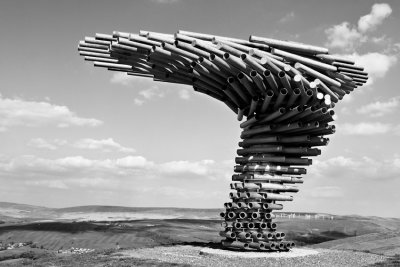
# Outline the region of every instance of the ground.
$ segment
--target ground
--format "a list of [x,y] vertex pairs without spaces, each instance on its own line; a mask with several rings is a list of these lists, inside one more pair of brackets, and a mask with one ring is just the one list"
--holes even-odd
[[[59,210],[28,206],[5,204],[0,203],[0,245],[4,250],[0,251],[0,266],[228,266],[242,266],[246,263],[267,266],[400,266],[400,219],[390,218],[352,216],[338,216],[322,214],[299,214],[290,217],[285,214],[277,214],[279,230],[286,231],[288,239],[296,242],[297,248],[288,253],[280,253],[278,258],[270,258],[241,259],[241,257],[201,253],[203,249],[216,250],[221,249],[218,232],[222,229],[217,210],[167,209],[149,209],[114,207],[81,207]],[[302,251],[317,252],[292,258],[288,256],[296,255]]]

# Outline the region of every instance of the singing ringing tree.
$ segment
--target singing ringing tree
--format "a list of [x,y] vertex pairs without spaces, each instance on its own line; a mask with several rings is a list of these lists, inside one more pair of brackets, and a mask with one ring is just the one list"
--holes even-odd
[[295,42],[283,41],[251,35],[248,41],[239,39],[179,30],[175,35],[145,31],[141,31],[137,34],[114,31],[112,35],[104,34],[97,34],[93,37],[87,37],[79,43],[78,50],[85,60],[94,62],[94,66],[114,71],[124,72],[128,75],[150,77],[155,81],[191,85],[195,91],[212,97],[222,102],[236,114],[239,121],[245,119],[240,125],[242,132],[232,177],[230,201],[224,204],[226,210],[222,214],[224,230],[219,233],[224,239],[222,243],[224,247],[231,249],[277,251],[285,251],[296,245],[290,241],[285,241],[285,233],[278,230],[278,226],[274,221],[273,210],[282,210],[284,201],[293,201],[291,194],[299,190],[295,184],[303,183],[302,176],[307,173],[305,167],[312,164],[312,157],[321,154],[320,147],[328,144],[329,140],[326,136],[335,133],[335,126],[330,124],[334,119],[334,106],[341,99],[364,84],[368,78],[368,74],[352,60],[329,54],[326,48]]

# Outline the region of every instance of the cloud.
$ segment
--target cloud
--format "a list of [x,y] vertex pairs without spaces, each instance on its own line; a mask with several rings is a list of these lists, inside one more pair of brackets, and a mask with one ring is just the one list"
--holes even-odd
[[25,184],[29,186],[39,186],[51,188],[60,189],[68,189],[68,187],[64,182],[57,180],[42,180],[40,181],[27,181]]
[[145,99],[149,100],[155,98],[161,98],[165,96],[165,91],[161,90],[157,85],[153,85],[153,86],[147,89],[140,91],[139,94],[140,95]]
[[121,158],[116,160],[116,166],[126,168],[144,168],[149,166],[153,166],[153,163],[146,160],[144,157],[140,156],[126,156],[128,157]]
[[33,138],[26,144],[29,146],[41,149],[46,149],[53,150],[57,149],[57,146],[41,138]]
[[145,101],[137,98],[134,99],[134,104],[139,106],[143,105]]
[[55,139],[50,141],[42,138],[32,138],[27,144],[28,146],[41,149],[45,149],[54,150],[61,146],[63,146],[67,144],[68,143],[66,140],[60,139]]
[[338,157],[331,158],[325,161],[324,163],[328,165],[332,165],[338,167],[351,167],[353,168],[358,166],[358,163],[353,160],[353,159],[342,156],[336,156]]
[[171,88],[165,85],[160,87],[157,85],[152,85],[152,86],[144,90],[139,91],[139,97],[135,98],[134,100],[134,104],[141,106],[145,103],[152,100],[164,98],[172,93],[178,92],[177,93],[179,98],[185,100],[190,99],[190,95],[187,88],[183,88],[178,90],[175,90],[178,88]]
[[360,42],[366,42],[366,37],[361,34],[357,29],[351,26],[349,22],[344,22],[340,24],[332,26],[332,27],[325,30],[328,40],[325,45],[331,48],[339,48],[345,51],[353,51],[356,47],[356,46],[360,45]]
[[122,72],[114,72],[110,80],[111,83],[115,84],[119,84],[125,86],[130,86],[136,83],[139,83],[146,82],[150,79],[148,77],[144,77],[128,75],[126,73]]
[[371,9],[370,13],[366,15],[361,17],[358,22],[358,28],[361,32],[365,32],[374,30],[377,26],[381,24],[385,18],[386,18],[392,13],[392,9],[389,5],[385,3],[380,3],[382,4],[374,4]]
[[113,159],[89,159],[82,156],[71,156],[54,159],[43,158],[32,155],[23,156],[12,158],[0,164],[0,172],[4,176],[11,175],[23,179],[31,177],[36,178],[51,177],[70,178],[101,177],[105,178],[114,176],[115,174],[122,175],[131,175],[141,170],[154,165],[155,164],[140,156],[130,156]]
[[293,11],[289,13],[288,13],[279,20],[278,22],[283,24],[291,21],[294,20],[295,16],[295,15]]
[[350,58],[355,60],[357,65],[364,66],[366,72],[370,75],[372,79],[367,83],[371,84],[375,78],[383,78],[390,69],[392,67],[396,64],[398,59],[396,55],[388,55],[377,52],[372,52],[361,55],[354,53],[351,55],[346,55]]
[[[374,4],[371,9],[371,13],[361,17],[360,18],[357,26],[353,25],[346,21],[339,24],[333,26],[325,30],[325,33],[327,36],[328,41],[326,42],[326,46],[333,48],[338,48],[344,51],[353,52],[359,47],[370,39],[369,33],[376,29],[376,27],[382,23],[384,19],[390,15],[392,11],[391,7],[387,4]],[[372,42],[379,43],[385,39],[384,37],[372,37]]]
[[186,89],[182,89],[178,91],[178,96],[182,99],[186,100],[190,99],[190,95],[188,90]]
[[393,128],[393,130],[394,134],[395,134],[400,136],[400,124],[396,126]]
[[115,179],[116,176],[134,178],[136,174],[140,179],[145,178],[158,177],[160,178],[165,176],[178,178],[182,175],[186,180],[188,176],[196,177],[200,176],[209,180],[224,178],[231,173],[232,165],[223,163],[218,164],[212,160],[190,161],[175,161],[160,163],[155,163],[142,156],[129,156],[113,159],[89,159],[82,156],[72,156],[54,159],[43,158],[31,155],[26,155],[0,161],[0,177],[14,176],[18,179],[36,178],[53,177],[64,178],[63,182],[67,183],[65,179],[80,178],[94,178]]
[[[30,155],[12,157],[0,156],[0,183],[4,186],[0,187],[0,193],[9,201],[32,202],[33,195],[25,192],[33,192],[37,195],[46,195],[46,203],[62,203],[62,205],[82,205],[86,203],[106,203],[110,205],[153,206],[185,206],[202,208],[207,207],[215,207],[215,203],[223,203],[226,199],[228,190],[227,186],[232,174],[232,161],[226,161],[216,162],[208,160],[190,161],[174,161],[155,163],[142,156],[130,156],[101,159],[92,159],[77,155],[52,159],[48,158]],[[36,203],[40,202],[42,198],[36,198]],[[182,198],[191,201],[183,203]],[[4,196],[3,192],[12,192]]]
[[340,156],[322,161],[315,160],[312,171],[310,171],[310,179],[317,179],[317,177],[327,177],[328,180],[335,179],[340,184],[342,181],[351,180],[357,184],[359,179],[362,181],[367,182],[370,180],[384,180],[396,179],[400,174],[400,168],[398,168],[400,161],[399,155],[395,155],[388,159],[376,158],[376,159],[364,156],[359,158],[352,158]]
[[[355,61],[357,65],[364,67],[364,71],[368,73],[369,79],[365,85],[372,85],[375,81],[377,79],[383,78],[393,66],[397,64],[398,58],[398,54],[386,54],[378,52],[371,52],[364,54],[360,54],[356,52],[350,54],[341,54],[342,57],[351,59]],[[346,96],[348,97],[352,95]]]
[[42,102],[28,101],[21,99],[15,99],[5,98],[0,95],[0,131],[5,131],[12,127],[24,126],[25,127],[37,127],[49,125],[63,128],[73,126],[88,126],[93,127],[101,125],[103,122],[97,119],[91,118],[83,118],[78,116],[73,112],[69,110],[67,106],[60,106],[51,104],[47,102]]
[[173,4],[179,2],[179,0],[151,0],[152,2],[162,4]]
[[105,152],[110,152],[114,151],[126,153],[134,153],[135,149],[129,147],[125,147],[120,144],[116,142],[111,138],[96,140],[98,139],[86,138],[80,139],[74,143],[70,143],[65,140],[59,139],[50,140],[46,140],[42,138],[32,138],[27,144],[28,146],[36,148],[43,149],[55,150],[61,147],[67,145],[75,148],[82,149],[97,150]]
[[166,163],[160,165],[160,169],[163,173],[167,174],[171,174],[173,175],[185,173],[190,173],[198,175],[203,175],[203,176],[208,174],[210,170],[210,166],[212,166],[216,163],[212,160],[205,160],[196,162],[182,161],[174,161]]
[[85,139],[78,140],[73,146],[77,148],[83,149],[100,150],[104,151],[105,152],[117,151],[127,153],[134,153],[135,149],[127,147],[125,147],[120,144],[116,142],[111,138],[104,139],[98,140],[89,138],[85,138]]
[[147,88],[138,92],[138,96],[134,98],[133,103],[138,106],[141,106],[147,102],[157,99],[164,98],[168,95],[177,94],[180,99],[186,100],[190,99],[191,95],[188,89],[187,85],[174,85],[173,87],[167,84],[163,83],[156,83],[151,79],[147,77],[143,77],[126,75],[126,73],[117,72],[113,74],[110,80],[111,83],[118,84],[125,86],[132,86],[139,85],[143,88]]
[[350,135],[372,135],[383,134],[387,133],[392,129],[392,125],[387,123],[373,122],[362,122],[358,123],[346,123],[339,125],[338,125],[337,129],[341,134]]
[[366,114],[372,117],[380,117],[394,112],[399,105],[399,99],[398,97],[394,97],[385,102],[378,101],[373,103],[368,104],[357,109],[357,113],[362,114]]
[[142,106],[145,102],[153,100],[159,98],[163,98],[171,91],[166,88],[164,88],[160,89],[160,87],[156,85],[153,85],[147,89],[139,91],[139,97],[135,98],[133,103],[139,106]]
[[344,196],[343,191],[340,187],[336,186],[322,186],[318,187],[315,187],[313,191],[312,190],[310,194],[312,197],[319,198],[340,198]]

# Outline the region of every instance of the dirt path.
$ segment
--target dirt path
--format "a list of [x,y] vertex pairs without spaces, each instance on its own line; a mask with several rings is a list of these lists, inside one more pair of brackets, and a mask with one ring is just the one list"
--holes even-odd
[[303,248],[296,248],[289,252],[278,252],[268,253],[264,252],[260,253],[256,252],[236,252],[232,253],[223,250],[192,246],[173,246],[169,247],[161,247],[126,250],[113,255],[113,257],[120,258],[127,258],[150,259],[165,263],[178,264],[187,264],[193,266],[231,266],[229,267],[241,266],[299,266],[364,266],[387,260],[387,257],[368,253],[336,250]]

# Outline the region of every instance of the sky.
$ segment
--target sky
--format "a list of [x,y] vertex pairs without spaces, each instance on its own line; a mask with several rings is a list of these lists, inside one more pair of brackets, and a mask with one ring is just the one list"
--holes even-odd
[[22,203],[52,207],[64,207],[82,205],[104,205],[206,208],[223,208],[223,203],[228,201],[229,187],[241,130],[235,115],[224,104],[197,93],[189,86],[158,83],[146,78],[130,77],[94,67],[79,56],[76,44],[85,37],[100,33],[111,34],[114,30],[136,33],[140,30],[175,33],[178,29],[246,39],[252,35],[302,42],[329,48],[330,53],[352,57],[369,72],[371,78],[367,84],[346,97],[334,108],[337,115],[336,133],[330,136],[330,144],[322,149],[322,155],[314,158],[292,203],[284,203],[284,211],[299,211],[400,217],[400,118],[400,98],[398,76],[400,72],[400,2],[304,0],[298,1],[181,0],[101,1],[1,0],[0,5],[0,131],[0,201]]

